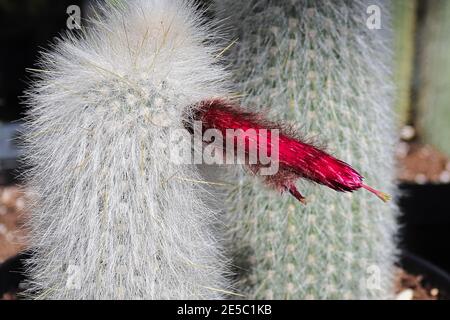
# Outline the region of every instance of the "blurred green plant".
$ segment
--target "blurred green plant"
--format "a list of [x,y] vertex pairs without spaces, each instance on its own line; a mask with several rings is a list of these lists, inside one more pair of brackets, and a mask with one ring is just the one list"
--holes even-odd
[[417,122],[419,129],[419,133],[425,142],[431,143],[450,156],[450,1],[446,0],[426,0],[427,12],[423,29],[421,34],[422,44],[422,50],[420,58],[421,67],[420,72],[420,80],[418,114]]
[[394,50],[395,68],[394,79],[396,86],[396,91],[395,104],[397,109],[399,125],[406,125],[411,118],[411,89],[415,49],[415,36],[417,19],[416,15],[417,7],[417,0],[396,0],[392,2],[392,21],[394,32]]

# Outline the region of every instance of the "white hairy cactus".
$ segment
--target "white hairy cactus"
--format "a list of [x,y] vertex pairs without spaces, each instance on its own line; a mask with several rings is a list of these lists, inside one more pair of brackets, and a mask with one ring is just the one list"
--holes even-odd
[[[250,1],[216,0],[217,16],[232,28],[237,42],[229,55],[242,96],[243,104],[257,110],[261,107],[268,108],[270,118],[278,120],[290,120],[299,125],[301,131],[326,143],[330,152],[351,165],[367,178],[367,182],[385,191],[394,192],[393,147],[395,143],[394,116],[391,104],[391,87],[389,70],[390,52],[389,14],[385,1],[363,1],[293,0],[289,1],[255,0]],[[298,189],[306,196],[308,204],[304,206],[288,194],[281,198],[261,184],[255,184],[254,179],[241,175],[239,187],[229,189],[228,212],[232,232],[230,244],[241,270],[246,270],[240,279],[240,289],[250,298],[301,299],[357,299],[388,298],[392,296],[393,272],[396,251],[394,237],[396,229],[396,210],[394,204],[384,204],[368,193],[361,191],[346,195],[309,183],[299,182]],[[377,14],[380,8],[381,29],[370,29],[366,23],[371,14]]]
[[[227,288],[225,262],[218,237],[214,233],[217,214],[206,205],[199,172],[194,165],[170,162],[170,135],[176,131],[189,135],[182,125],[194,103],[213,97],[227,95],[226,73],[217,63],[218,46],[212,41],[216,34],[212,25],[206,23],[190,1],[174,0],[123,1],[100,9],[96,20],[78,36],[70,33],[58,40],[51,51],[44,53],[35,74],[37,78],[28,94],[29,107],[26,137],[27,161],[32,166],[27,178],[34,198],[30,223],[32,248],[35,252],[29,271],[32,278],[30,291],[38,298],[59,299],[220,299]],[[178,147],[189,147],[185,138]]]

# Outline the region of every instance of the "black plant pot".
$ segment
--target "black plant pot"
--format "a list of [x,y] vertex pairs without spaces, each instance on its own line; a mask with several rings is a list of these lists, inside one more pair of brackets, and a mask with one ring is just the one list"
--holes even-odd
[[450,184],[428,184],[424,185],[408,184],[402,184],[400,187],[401,196],[399,200],[399,204],[402,214],[400,219],[401,229],[401,245],[402,249],[413,253],[438,266],[450,274]]
[[20,284],[26,279],[25,270],[25,263],[27,259],[31,258],[31,252],[27,251],[23,252],[10,258],[1,264],[0,265],[0,298],[7,293],[16,293],[20,291]]

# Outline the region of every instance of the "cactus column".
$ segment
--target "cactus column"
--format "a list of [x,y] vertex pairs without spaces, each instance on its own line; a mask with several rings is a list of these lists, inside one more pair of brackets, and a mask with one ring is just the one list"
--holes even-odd
[[[328,150],[354,167],[367,177],[367,182],[390,192],[394,191],[393,178],[394,114],[391,101],[390,62],[391,58],[389,16],[384,1],[321,1],[295,0],[282,2],[267,0],[245,1],[217,0],[216,5],[219,17],[231,26],[238,41],[229,56],[234,68],[239,91],[243,93],[243,104],[257,110],[264,106],[273,119],[290,120],[313,139],[316,135],[328,143]],[[395,255],[396,209],[394,204],[386,205],[367,193],[342,195],[309,183],[299,187],[307,197],[308,205],[304,206],[288,195],[281,197],[238,172],[239,186],[231,188],[228,195],[228,217],[231,226],[230,245],[242,275],[239,281],[240,289],[250,298],[302,299],[307,298],[323,299],[340,298],[346,299],[391,298]],[[369,29],[366,24],[368,18],[367,7],[376,3],[381,10],[381,30]]]
[[191,1],[175,0],[119,1],[103,9],[90,29],[84,29],[81,36],[69,34],[57,42],[51,52],[44,53],[36,73],[36,81],[28,92],[27,159],[33,168],[28,174],[29,186],[35,200],[30,221],[32,249],[36,252],[28,270],[32,278],[31,293],[38,298],[61,299],[219,299],[227,288],[225,265],[218,237],[212,232],[217,219],[214,211],[207,206],[199,172],[193,164],[173,160],[170,155],[173,148],[190,149],[190,136],[183,123],[195,103],[211,97],[225,95],[225,73],[214,58],[219,50],[212,41],[215,34],[196,11]]

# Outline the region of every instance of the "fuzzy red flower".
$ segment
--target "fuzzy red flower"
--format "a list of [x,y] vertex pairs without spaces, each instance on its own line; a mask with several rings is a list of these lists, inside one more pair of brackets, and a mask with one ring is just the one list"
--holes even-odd
[[[275,150],[271,130],[278,129],[278,159],[279,171],[273,175],[264,176],[265,181],[279,191],[288,191],[301,202],[305,204],[305,199],[295,186],[295,180],[302,178],[310,180],[341,192],[351,192],[361,188],[365,188],[376,195],[385,202],[390,199],[389,195],[371,188],[363,183],[363,177],[349,165],[314,146],[294,137],[294,133],[288,133],[277,124],[266,120],[259,114],[247,112],[233,103],[219,99],[202,102],[198,107],[193,120],[201,121],[203,132],[209,129],[218,129],[225,138],[228,129],[237,130],[234,139],[234,149],[242,147],[248,157],[252,152],[259,155],[259,150],[264,147],[268,157]],[[253,173],[258,173],[263,165],[257,162],[256,164],[248,164]],[[251,128],[256,134],[252,136],[244,134]],[[226,148],[225,142],[222,147]]]

